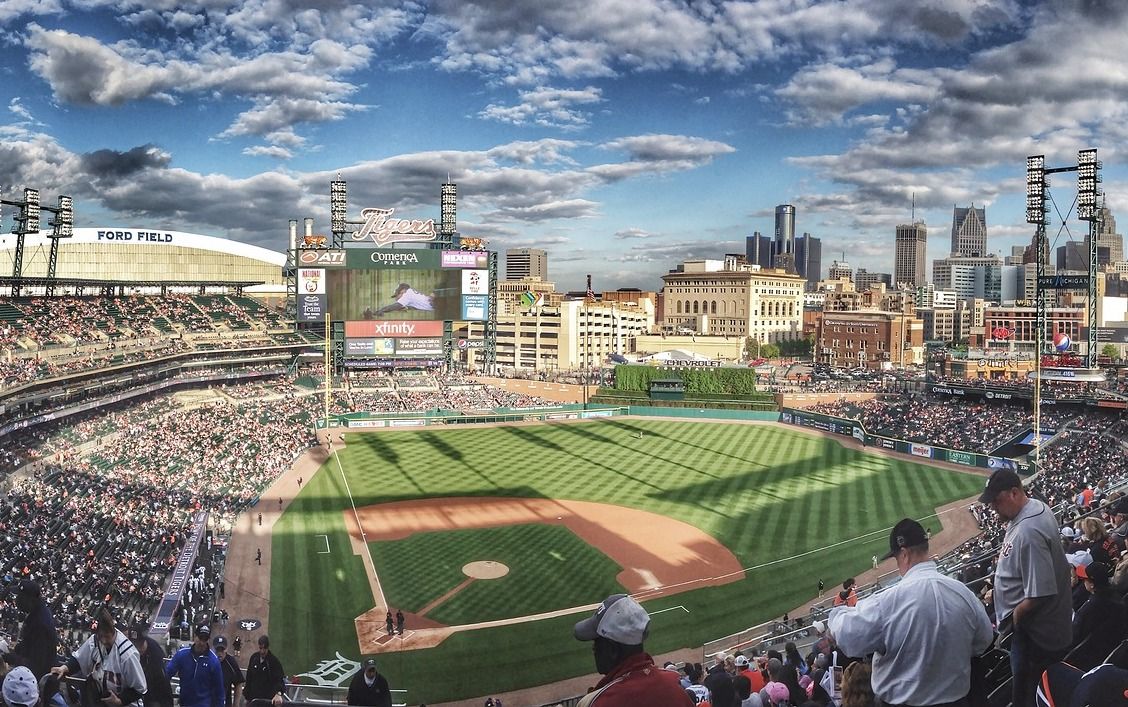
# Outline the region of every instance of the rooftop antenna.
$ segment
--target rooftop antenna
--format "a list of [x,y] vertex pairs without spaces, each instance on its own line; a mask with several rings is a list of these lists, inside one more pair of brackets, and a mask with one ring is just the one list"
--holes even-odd
[[915,223],[915,192],[913,190],[911,200],[911,223]]

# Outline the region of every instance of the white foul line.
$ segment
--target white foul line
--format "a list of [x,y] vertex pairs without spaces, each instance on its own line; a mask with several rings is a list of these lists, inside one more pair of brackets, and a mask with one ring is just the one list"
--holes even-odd
[[[369,566],[372,568],[373,575],[375,575],[375,568],[374,564],[364,530],[346,477],[338,455],[335,451],[332,455],[336,462],[342,479],[346,488],[353,511],[357,526],[361,534],[362,544],[368,557]],[[379,593],[379,597],[380,603],[376,606],[388,606],[386,599],[382,590],[382,585],[377,581],[375,584]]]
[[683,610],[686,614],[690,613],[688,609],[681,605],[674,606],[664,609],[648,612],[651,616],[662,613],[668,611],[679,609]]

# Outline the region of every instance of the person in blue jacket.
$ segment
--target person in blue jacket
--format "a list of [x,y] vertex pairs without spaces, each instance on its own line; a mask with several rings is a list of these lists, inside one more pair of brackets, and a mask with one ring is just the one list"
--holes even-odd
[[211,633],[209,625],[201,625],[196,628],[193,642],[190,646],[180,649],[171,659],[165,667],[165,673],[170,677],[179,676],[180,704],[184,707],[225,707],[225,700],[222,667],[218,658],[211,650],[209,643]]

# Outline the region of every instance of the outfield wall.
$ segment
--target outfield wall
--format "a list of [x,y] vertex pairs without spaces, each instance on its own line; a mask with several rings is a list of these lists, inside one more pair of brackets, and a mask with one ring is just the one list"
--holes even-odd
[[867,431],[860,421],[849,418],[842,418],[794,408],[782,408],[778,418],[780,422],[850,437],[862,443],[863,447],[874,447],[922,458],[979,468],[1011,468],[1024,475],[1035,474],[1036,468],[1032,462],[958,450],[872,434]]
[[[329,416],[329,426],[352,429],[413,428],[440,425],[448,426],[466,424],[530,422],[534,421],[549,422],[566,420],[589,419],[627,415],[682,418],[689,420],[708,419],[742,421],[780,421],[780,414],[774,411],[752,411],[706,408],[682,408],[647,406],[613,406],[570,404],[551,408],[512,409],[500,408],[494,411],[468,414],[456,411],[425,411],[410,413],[377,413],[361,412]],[[316,421],[317,429],[326,428],[326,420],[322,418]]]

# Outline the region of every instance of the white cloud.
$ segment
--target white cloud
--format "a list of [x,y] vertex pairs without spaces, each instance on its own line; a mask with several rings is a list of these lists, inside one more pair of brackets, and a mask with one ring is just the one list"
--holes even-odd
[[290,150],[279,146],[264,146],[259,145],[245,148],[241,151],[243,155],[252,156],[260,156],[269,157],[277,159],[291,159],[293,156]]
[[654,234],[640,228],[628,228],[616,232],[613,234],[615,238],[620,240],[631,239],[649,239],[654,237]]
[[536,124],[541,126],[574,129],[586,126],[590,118],[590,113],[578,110],[573,106],[594,104],[602,101],[600,89],[590,86],[583,89],[560,89],[544,87],[520,92],[518,104],[511,106],[490,104],[478,114],[480,118],[518,125]]
[[538,141],[516,141],[492,148],[486,152],[491,158],[511,161],[524,165],[528,165],[536,163],[547,164],[554,164],[559,163],[572,165],[577,163],[565,153],[582,144],[572,141],[550,138],[546,138]]

